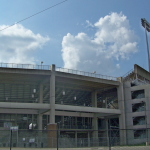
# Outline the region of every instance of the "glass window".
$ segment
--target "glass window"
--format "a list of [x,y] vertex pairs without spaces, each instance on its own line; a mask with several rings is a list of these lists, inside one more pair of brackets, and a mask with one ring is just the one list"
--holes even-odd
[[145,97],[144,90],[138,90],[136,91],[132,91],[131,93],[132,99],[137,99],[144,98]]
[[144,125],[146,123],[145,118],[145,116],[139,116],[137,117],[133,117],[133,125]]
[[138,112],[145,111],[145,103],[144,102],[140,103],[132,104],[132,112]]
[[146,130],[134,130],[134,139],[141,139],[146,138]]

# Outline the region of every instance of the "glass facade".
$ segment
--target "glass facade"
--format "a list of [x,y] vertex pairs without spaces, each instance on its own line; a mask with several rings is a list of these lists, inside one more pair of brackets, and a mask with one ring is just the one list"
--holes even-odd
[[11,126],[16,126],[20,129],[29,129],[29,125],[32,124],[33,124],[33,128],[36,129],[37,129],[38,125],[37,120],[37,115],[29,114],[0,114],[0,127],[6,129],[10,129]]
[[39,90],[38,85],[32,84],[14,84],[0,83],[0,102],[11,102],[28,103],[33,103],[38,102],[39,94]]
[[117,109],[118,107],[118,102],[117,89],[115,88],[111,88],[113,89],[101,89],[101,90],[97,95],[97,107],[102,108],[106,108]]
[[71,88],[65,87],[66,88],[60,87],[56,87],[55,102],[57,104],[71,105],[76,106],[85,106],[89,107],[93,106],[91,104],[92,99],[91,101],[91,92],[89,91],[87,91],[83,89],[76,89],[72,87]]
[[59,128],[62,129],[92,129],[92,118],[86,117],[81,117],[65,116],[56,116],[56,119],[55,119],[57,123]]

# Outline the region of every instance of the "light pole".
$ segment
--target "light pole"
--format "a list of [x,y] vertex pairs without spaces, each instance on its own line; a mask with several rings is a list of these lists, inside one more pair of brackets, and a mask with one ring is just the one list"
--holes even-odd
[[145,28],[146,41],[147,47],[148,59],[149,73],[150,71],[150,60],[149,47],[148,40],[147,31],[150,32],[150,23],[144,18],[142,18],[141,21],[142,26]]
[[43,60],[42,62],[41,60],[41,70],[42,68]]

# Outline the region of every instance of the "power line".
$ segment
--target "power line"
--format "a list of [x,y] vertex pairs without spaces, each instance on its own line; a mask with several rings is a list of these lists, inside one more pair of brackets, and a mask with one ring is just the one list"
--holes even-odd
[[63,1],[58,3],[45,9],[34,14],[19,21],[15,23],[0,30],[1,31],[2,31],[15,25],[16,24],[17,24],[26,20],[39,14],[50,9],[59,5],[69,0],[65,0]]

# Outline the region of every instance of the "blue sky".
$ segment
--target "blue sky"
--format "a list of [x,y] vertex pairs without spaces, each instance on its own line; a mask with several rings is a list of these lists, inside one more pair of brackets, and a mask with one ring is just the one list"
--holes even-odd
[[[74,69],[91,72],[95,71],[101,74],[115,76],[122,76],[132,68],[135,63],[148,70],[147,53],[144,29],[141,26],[141,18],[146,18],[150,23],[150,8],[149,10],[150,0],[131,0],[69,0],[57,6],[31,18],[19,23],[14,26],[0,32],[0,62],[9,63],[23,63],[40,64],[42,60],[46,66],[47,65],[56,64],[57,67],[62,67]],[[21,0],[14,0],[12,1],[0,0],[0,30],[10,25],[36,13],[44,9],[63,1],[64,0]]]

